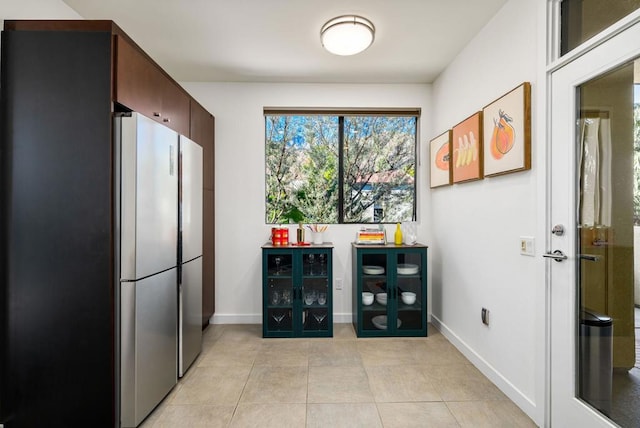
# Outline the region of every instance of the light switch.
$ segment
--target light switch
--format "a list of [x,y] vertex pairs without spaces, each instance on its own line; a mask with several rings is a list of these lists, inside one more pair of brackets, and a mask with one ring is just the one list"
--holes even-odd
[[531,256],[535,256],[534,239],[533,237],[528,237],[524,236],[526,237],[520,237],[520,254],[522,255]]

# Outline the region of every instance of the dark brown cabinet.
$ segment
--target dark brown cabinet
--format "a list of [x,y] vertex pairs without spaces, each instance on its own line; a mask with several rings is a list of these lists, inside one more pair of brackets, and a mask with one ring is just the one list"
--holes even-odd
[[203,147],[203,160],[204,164],[203,181],[203,217],[204,221],[203,230],[203,305],[202,326],[206,327],[215,310],[214,267],[214,144],[214,117],[192,98],[191,103],[191,139]]
[[160,69],[153,63],[135,46],[120,35],[116,35],[115,40],[116,49],[114,85],[115,89],[114,101],[155,120],[186,136],[190,136],[190,100],[188,95]]
[[117,303],[120,295],[114,249],[119,237],[114,169],[117,161],[112,117],[121,112],[137,111],[165,124],[203,146],[205,154],[203,272],[206,322],[214,310],[214,202],[213,173],[214,117],[198,104],[121,30],[111,21],[5,21],[2,35],[0,104],[0,293],[0,426],[40,426],[45,419],[52,426],[82,426],[111,427],[119,425],[119,356]]
[[214,133],[214,117],[196,101],[191,99],[191,123],[190,138],[203,147],[204,167],[203,188],[213,190],[214,188]]
[[155,66],[144,58],[134,46],[121,37],[116,37],[116,52],[114,82],[114,101],[143,114],[148,117],[153,117],[153,112],[160,112],[162,100],[161,93],[157,89],[158,73]]

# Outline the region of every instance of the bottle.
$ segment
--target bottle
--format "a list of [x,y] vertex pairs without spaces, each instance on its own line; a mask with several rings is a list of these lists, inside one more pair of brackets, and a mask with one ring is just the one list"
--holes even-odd
[[394,241],[395,245],[402,245],[403,240],[403,236],[400,223],[397,223],[396,230],[394,236]]

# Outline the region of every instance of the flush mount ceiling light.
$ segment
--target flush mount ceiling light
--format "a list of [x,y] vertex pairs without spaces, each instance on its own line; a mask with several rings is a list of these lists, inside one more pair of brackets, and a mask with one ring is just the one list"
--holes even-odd
[[322,44],[326,50],[333,54],[345,56],[352,55],[362,52],[370,46],[374,40],[375,28],[371,21],[359,16],[353,15],[345,15],[331,19],[322,26],[320,35]]

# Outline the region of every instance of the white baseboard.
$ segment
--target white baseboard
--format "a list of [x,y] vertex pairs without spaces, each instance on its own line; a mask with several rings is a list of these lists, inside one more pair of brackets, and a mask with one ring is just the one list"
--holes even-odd
[[531,400],[503,376],[492,366],[471,348],[466,343],[435,316],[431,315],[431,324],[440,331],[462,354],[520,408],[524,412],[535,422],[538,411],[535,403]]
[[334,313],[333,316],[333,322],[336,323],[351,323],[352,321],[352,313]]
[[262,324],[262,314],[219,314],[215,313],[210,320],[210,324]]

